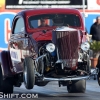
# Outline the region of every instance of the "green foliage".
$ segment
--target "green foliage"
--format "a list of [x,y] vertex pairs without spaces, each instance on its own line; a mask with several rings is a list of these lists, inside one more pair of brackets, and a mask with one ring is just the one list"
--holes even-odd
[[94,51],[95,52],[100,52],[100,41],[93,41],[91,42],[90,43],[90,49]]
[[90,42],[90,49],[93,50],[93,58],[98,58],[100,54],[100,41],[94,41]]

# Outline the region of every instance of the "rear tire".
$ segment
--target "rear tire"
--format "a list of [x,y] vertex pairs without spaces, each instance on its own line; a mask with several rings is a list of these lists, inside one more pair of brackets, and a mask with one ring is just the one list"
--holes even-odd
[[86,80],[82,79],[84,80],[78,80],[72,81],[72,84],[69,84],[67,87],[68,93],[84,93],[86,89]]
[[13,82],[11,78],[6,78],[4,81],[3,79],[1,67],[0,65],[0,92],[7,93],[13,93]]
[[32,89],[34,87],[35,81],[35,77],[34,64],[32,58],[28,57],[27,56],[24,60],[24,71],[23,72],[24,82],[26,89]]

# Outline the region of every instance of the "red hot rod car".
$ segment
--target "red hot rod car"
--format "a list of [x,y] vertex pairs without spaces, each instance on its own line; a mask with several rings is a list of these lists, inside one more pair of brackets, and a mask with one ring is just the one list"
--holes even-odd
[[83,19],[80,12],[75,9],[48,8],[44,9],[37,9],[25,10],[18,13],[14,18],[12,23],[11,34],[8,45],[8,51],[2,51],[1,54],[0,78],[0,91],[6,93],[12,93],[13,91],[13,87],[20,87],[23,82],[24,82],[26,89],[31,89],[36,85],[41,86],[45,86],[48,82],[53,81],[58,81],[58,85],[61,86],[66,86],[69,93],[74,92],[85,92],[86,88],[86,80],[89,76],[90,72],[89,61],[89,56],[88,54],[90,45],[89,44],[85,39],[86,35]]

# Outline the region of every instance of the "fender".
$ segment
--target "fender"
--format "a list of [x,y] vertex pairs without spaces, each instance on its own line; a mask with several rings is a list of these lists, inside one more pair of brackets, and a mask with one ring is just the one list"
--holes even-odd
[[3,77],[12,76],[13,74],[11,70],[12,65],[11,64],[11,59],[9,53],[10,55],[9,51],[2,51],[0,54],[0,63],[1,61],[0,65],[2,66],[0,66],[2,70]]

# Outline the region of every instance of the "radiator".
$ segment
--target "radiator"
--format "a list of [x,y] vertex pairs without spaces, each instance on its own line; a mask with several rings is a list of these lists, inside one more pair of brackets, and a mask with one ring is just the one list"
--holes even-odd
[[52,38],[53,43],[55,44],[58,50],[58,55],[60,60],[63,60],[66,64],[67,67],[71,67],[75,66],[78,60],[78,51],[79,47],[78,49],[79,45],[79,32],[77,31],[53,31]]

